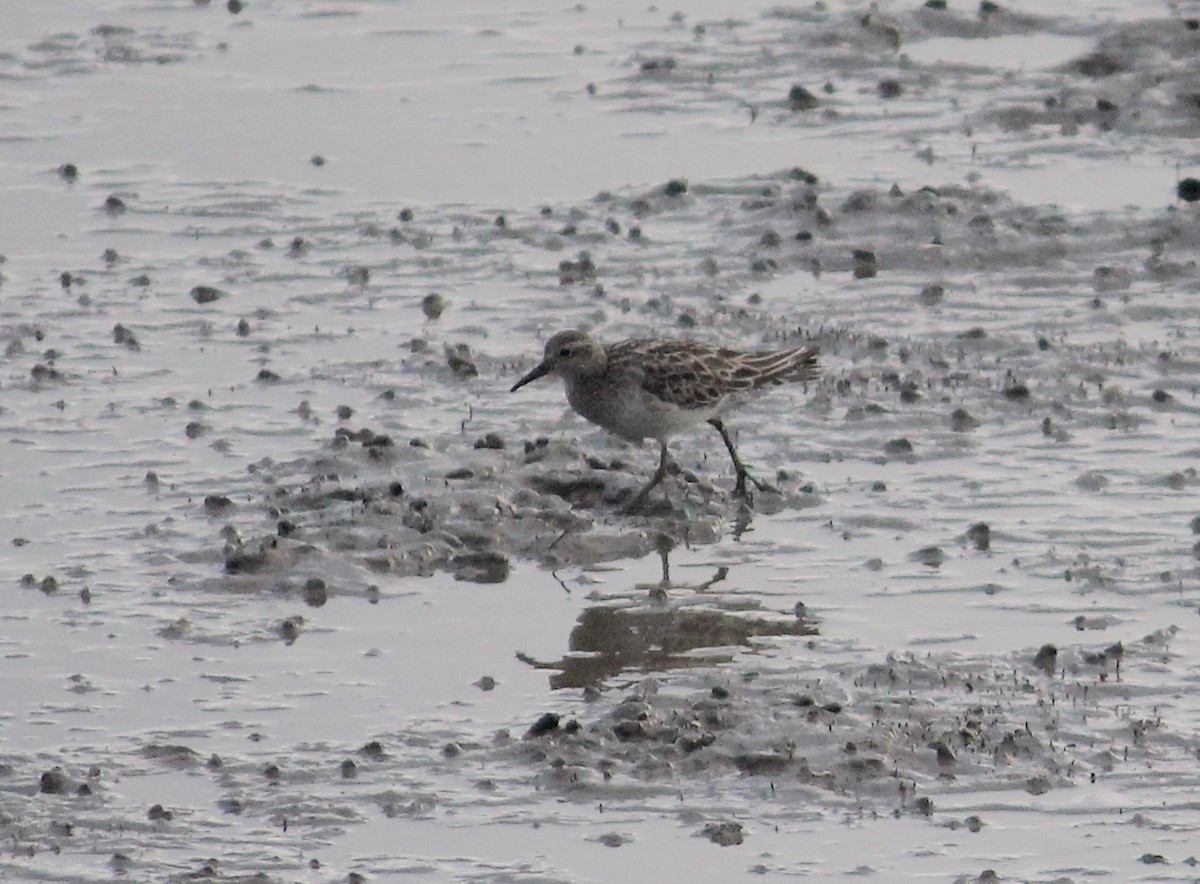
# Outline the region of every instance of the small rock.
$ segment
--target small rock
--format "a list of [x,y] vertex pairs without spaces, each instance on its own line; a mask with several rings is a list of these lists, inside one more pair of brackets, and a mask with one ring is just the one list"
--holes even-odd
[[116,344],[123,345],[132,350],[141,349],[136,337],[128,328],[118,322],[113,328],[113,337]]
[[744,842],[743,828],[740,823],[728,821],[719,823],[709,823],[704,826],[700,834],[719,846],[735,846]]
[[53,794],[66,795],[69,791],[69,779],[65,771],[57,766],[41,774],[39,785],[39,791],[44,794]]
[[199,304],[205,304],[214,302],[223,297],[224,292],[214,287],[205,285],[199,285],[192,288],[189,296]]
[[935,284],[929,284],[924,287],[918,295],[917,299],[919,303],[925,306],[931,306],[940,303],[944,300],[945,291],[943,286]]
[[909,558],[913,561],[932,568],[940,567],[945,561],[945,553],[939,546],[929,546],[920,549],[910,554]]
[[382,744],[377,740],[372,740],[360,748],[359,751],[363,756],[373,760],[380,760],[386,758],[386,752]]
[[327,586],[324,580],[320,578],[314,577],[308,579],[305,583],[303,591],[304,600],[307,605],[314,608],[321,607],[326,603],[328,596]]
[[435,292],[425,295],[421,302],[421,309],[428,320],[437,320],[442,314],[448,304],[447,300],[440,294]]
[[980,426],[980,421],[972,415],[966,409],[959,407],[951,414],[951,427],[954,432],[967,432],[975,429]]
[[566,259],[560,262],[558,268],[559,284],[564,286],[591,282],[595,280],[597,275],[597,269],[595,263],[587,252],[581,252],[577,260],[573,261]]
[[796,84],[790,88],[788,95],[788,102],[790,109],[794,112],[801,112],[815,109],[820,106],[820,101],[812,92],[802,85]]
[[304,622],[304,618],[294,614],[293,616],[286,618],[278,625],[277,630],[279,634],[285,641],[289,645],[293,644],[299,636]]
[[852,251],[853,273],[854,278],[859,279],[874,278],[877,274],[878,268],[876,255],[872,250],[856,249]]
[[531,726],[527,732],[526,737],[539,737],[558,729],[560,722],[560,716],[555,713],[545,713],[538,718]]
[[234,507],[234,503],[229,497],[222,495],[209,495],[204,498],[203,504],[205,511],[212,515],[219,515],[227,512]]
[[980,551],[988,551],[990,547],[991,530],[989,525],[984,522],[979,522],[972,525],[966,532],[966,538]]
[[496,432],[489,432],[483,437],[477,440],[474,445],[474,449],[504,450],[506,446],[502,438]]
[[877,91],[881,98],[888,99],[892,99],[900,97],[903,93],[905,87],[897,80],[889,78],[881,80],[877,86]]
[[444,354],[448,365],[455,376],[460,379],[465,379],[478,376],[479,372],[471,353],[468,345],[464,343],[453,344],[444,344]]
[[1052,644],[1045,644],[1039,650],[1035,656],[1033,663],[1034,667],[1041,671],[1048,676],[1053,677],[1057,669],[1057,659],[1058,649]]

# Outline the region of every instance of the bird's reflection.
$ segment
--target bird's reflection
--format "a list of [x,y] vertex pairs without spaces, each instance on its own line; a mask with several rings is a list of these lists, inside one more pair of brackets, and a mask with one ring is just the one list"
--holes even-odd
[[659,583],[634,585],[636,592],[607,599],[606,603],[590,606],[581,613],[569,636],[569,653],[559,661],[539,661],[522,654],[517,657],[535,667],[556,670],[550,679],[552,689],[592,687],[624,671],[643,672],[715,664],[730,661],[738,648],[748,647],[755,637],[816,635],[819,629],[801,604],[784,616],[765,609],[745,611],[745,596],[738,596],[738,610],[722,610],[722,599],[710,589],[728,578],[729,568],[721,566],[705,581],[692,585],[670,584],[669,546],[661,543],[662,579]]

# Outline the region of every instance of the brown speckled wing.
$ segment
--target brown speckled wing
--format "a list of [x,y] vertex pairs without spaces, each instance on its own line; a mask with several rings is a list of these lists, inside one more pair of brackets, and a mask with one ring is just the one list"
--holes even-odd
[[817,377],[816,347],[760,353],[745,353],[728,349],[710,347],[691,341],[660,339],[636,339],[619,342],[608,347],[609,370],[626,372],[637,379],[643,389],[660,399],[682,408],[710,408],[730,394],[756,390],[764,386],[793,381],[805,381]]

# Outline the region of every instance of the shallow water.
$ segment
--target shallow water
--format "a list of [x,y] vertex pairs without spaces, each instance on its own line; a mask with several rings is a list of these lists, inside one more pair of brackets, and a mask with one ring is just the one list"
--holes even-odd
[[[0,579],[13,595],[0,631],[8,678],[0,725],[0,867],[7,878],[75,881],[265,876],[264,880],[662,880],[662,868],[713,881],[770,876],[1066,880],[1194,877],[1195,617],[1196,232],[1191,207],[1174,199],[1196,129],[1188,10],[1011,8],[981,20],[974,9],[692,3],[684,14],[634,3],[583,8],[531,1],[519,4],[251,3],[234,16],[221,4],[72,2],[4,10],[0,241],[4,385]],[[658,515],[622,517],[614,502],[653,469],[653,452],[626,447],[570,414],[554,383],[507,392],[555,329],[579,324],[605,338],[680,333],[748,348],[814,339],[827,375],[807,389],[778,390],[730,418],[744,457],[783,489],[739,512],[716,434],[695,431],[672,444],[681,468]],[[875,252],[877,276],[855,277],[854,249]],[[793,110],[788,90],[808,87],[818,106]],[[439,319],[420,308],[432,291],[448,302]],[[583,251],[597,272],[577,281]]]

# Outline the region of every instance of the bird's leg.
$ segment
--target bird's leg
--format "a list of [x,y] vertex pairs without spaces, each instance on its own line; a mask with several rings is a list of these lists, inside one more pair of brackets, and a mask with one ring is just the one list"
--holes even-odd
[[660,461],[659,465],[648,484],[639,490],[631,501],[624,508],[625,513],[637,513],[645,503],[650,492],[662,482],[666,475],[669,461],[667,445],[665,441],[661,443]]
[[738,455],[733,442],[722,420],[718,416],[707,421],[719,432],[730,455],[736,474],[734,496],[744,498],[748,497],[747,482],[752,483],[757,490],[781,493],[777,488],[754,477],[749,471]]

